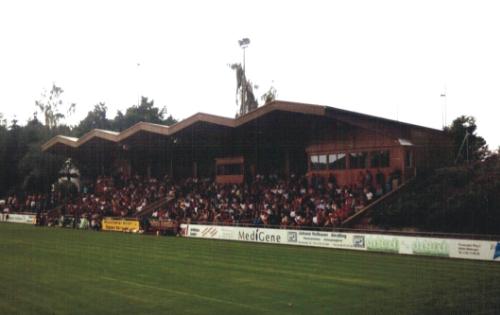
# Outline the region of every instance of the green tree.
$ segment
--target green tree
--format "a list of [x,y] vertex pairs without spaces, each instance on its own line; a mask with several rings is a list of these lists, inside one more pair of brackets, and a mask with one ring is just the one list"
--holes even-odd
[[112,128],[115,130],[121,131],[130,127],[139,122],[145,122],[168,125],[171,125],[177,122],[171,115],[165,118],[167,111],[165,106],[160,109],[154,106],[154,100],[148,100],[148,98],[143,96],[139,105],[135,105],[130,107],[126,110],[124,115],[120,110],[117,114],[112,122]]
[[7,125],[7,119],[5,118],[4,117],[2,113],[0,113],[0,127],[1,127],[5,128]]
[[231,69],[235,71],[236,75],[236,83],[237,81],[236,90],[236,103],[239,104],[239,110],[235,117],[241,116],[257,108],[258,107],[258,103],[255,97],[253,89],[257,87],[253,85],[251,81],[247,78],[242,66],[240,63],[235,63],[229,65]]
[[8,158],[7,145],[9,134],[6,124],[0,124],[0,199],[6,190],[7,192],[9,182],[6,176],[10,166],[8,163]]
[[59,122],[64,116],[60,111],[64,104],[60,99],[63,90],[54,85],[51,92],[45,94],[42,101],[37,101],[37,108],[43,112],[45,124],[39,121],[35,113],[32,119],[28,120],[25,126],[20,126],[17,120],[13,119],[8,127],[0,114],[0,199],[12,192],[19,194],[25,193],[42,193],[47,192],[58,177],[58,173],[65,158],[63,157],[42,152],[41,145],[56,135],[79,136],[95,128],[123,130],[141,121],[170,125],[177,122],[171,115],[167,116],[165,107],[160,109],[154,106],[154,102],[143,96],[140,105],[133,106],[127,109],[124,115],[121,111],[113,121],[106,118],[107,108],[104,103],[97,104],[79,124],[73,129]]
[[46,154],[41,151],[41,145],[55,134],[60,132],[62,134],[68,134],[69,128],[65,126],[59,126],[49,131],[48,127],[41,124],[35,116],[33,119],[29,120],[25,126],[21,128],[21,141],[25,147],[17,163],[17,187],[26,192],[31,193],[40,193],[47,192],[50,188],[51,184],[57,180],[57,172],[64,158],[50,154]]
[[449,134],[453,141],[453,151],[457,158],[457,161],[472,161],[483,160],[488,154],[488,147],[484,138],[476,134],[477,127],[475,117],[462,115],[454,120],[450,126],[444,128],[444,131]]
[[35,116],[24,126],[18,125],[17,120],[13,120],[8,128],[4,126],[0,126],[0,198],[12,192],[19,194],[25,192],[46,192],[50,186],[56,179],[55,172],[60,168],[61,160],[59,157],[41,152],[41,145],[55,135],[59,134],[66,135],[70,135],[70,128],[64,125],[59,125],[51,130],[45,126]]
[[19,161],[27,151],[27,146],[22,137],[22,127],[17,124],[17,120],[13,119],[8,129],[4,142],[2,156],[1,160],[3,165],[2,169],[2,173],[0,177],[1,185],[4,192],[11,191],[19,181],[19,177],[17,165]]
[[104,103],[100,102],[94,106],[93,110],[88,112],[87,116],[81,121],[73,131],[73,134],[77,137],[79,137],[93,129],[111,129],[112,122],[106,118],[107,111],[107,107]]
[[500,160],[499,155],[493,155],[481,161],[477,161],[470,165],[459,165],[438,169],[430,176],[417,178],[406,186],[404,190],[376,206],[372,211],[372,224],[385,228],[404,228],[411,227],[426,231],[462,233],[498,234],[500,223]]
[[65,105],[61,98],[61,96],[64,91],[62,88],[57,86],[54,83],[51,90],[42,92],[42,96],[41,100],[34,101],[36,106],[43,114],[45,121],[45,125],[50,129],[55,128],[58,124],[60,120],[65,118],[66,114],[71,115],[75,110],[76,105],[77,104],[73,103],[68,106],[64,115],[61,111]]
[[277,91],[275,87],[271,85],[268,91],[261,96],[261,99],[264,103],[264,105],[276,100],[277,92]]

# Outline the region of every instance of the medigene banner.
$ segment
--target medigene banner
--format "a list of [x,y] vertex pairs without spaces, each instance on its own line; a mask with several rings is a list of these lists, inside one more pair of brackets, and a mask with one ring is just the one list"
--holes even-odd
[[106,218],[102,220],[102,230],[109,231],[131,232],[135,232],[134,233],[138,232],[140,228],[138,220],[130,220],[110,218]]
[[251,242],[305,246],[340,249],[358,250],[399,254],[443,257],[467,259],[500,261],[500,243],[493,241],[453,239],[375,234],[370,234],[335,232],[275,229],[252,227],[219,226],[205,225],[191,225],[180,225],[184,235],[190,237]]
[[268,243],[282,244],[286,244],[287,230],[273,229],[250,228],[242,227],[211,226],[205,225],[188,225],[186,233],[188,237],[203,238],[208,238],[226,240],[228,240]]
[[36,215],[34,214],[2,214],[1,216],[3,221],[14,223],[31,224],[36,224]]
[[365,250],[365,236],[363,235],[345,233],[295,230],[261,228],[255,227],[212,226],[208,225],[187,225],[187,228],[181,225],[181,229],[185,228],[185,235],[189,237],[242,241],[251,242],[281,244],[319,247],[334,248],[341,248],[361,250]]

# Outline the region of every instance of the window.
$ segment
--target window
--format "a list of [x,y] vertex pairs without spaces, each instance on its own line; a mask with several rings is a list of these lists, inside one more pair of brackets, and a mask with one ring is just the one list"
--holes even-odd
[[349,153],[349,160],[350,168],[353,169],[361,169],[366,167],[367,152],[357,152],[355,153]]
[[242,169],[242,164],[226,164],[222,165],[218,165],[217,168],[217,175],[241,175],[243,174]]
[[371,161],[371,167],[374,168],[380,168],[389,167],[390,165],[390,154],[388,150],[383,150],[385,151],[373,151],[370,153]]
[[406,150],[405,153],[405,167],[409,168],[413,167],[413,152],[410,150]]
[[327,169],[327,155],[312,155],[310,156],[311,166],[311,170],[323,170]]
[[329,159],[328,168],[331,169],[336,170],[345,169],[346,167],[346,154],[344,153],[337,153],[335,154],[330,154],[328,158]]

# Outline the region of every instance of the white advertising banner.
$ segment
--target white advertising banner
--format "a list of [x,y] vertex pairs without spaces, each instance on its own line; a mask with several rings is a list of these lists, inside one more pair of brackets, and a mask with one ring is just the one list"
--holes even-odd
[[187,232],[187,237],[206,238],[228,240],[232,240],[252,242],[272,243],[281,244],[286,244],[287,230],[274,229],[252,228],[243,227],[223,226],[195,225],[188,225]]
[[3,214],[4,216],[4,221],[9,222],[15,223],[32,224],[36,224],[36,215],[32,214],[16,214],[10,213],[8,214]]
[[316,231],[294,230],[286,230],[287,236],[287,244],[292,245],[296,245],[317,247],[359,250],[366,250],[364,235],[347,233]]
[[443,257],[467,259],[500,261],[500,243],[495,241],[452,239],[424,237],[391,235],[335,232],[298,230],[274,229],[251,227],[221,226],[206,225],[180,225],[185,236],[189,237],[264,243],[292,245],[369,251],[399,254]]

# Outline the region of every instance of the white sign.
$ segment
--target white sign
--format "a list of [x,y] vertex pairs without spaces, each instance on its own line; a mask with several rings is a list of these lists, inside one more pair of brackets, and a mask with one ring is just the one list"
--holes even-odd
[[188,237],[221,239],[224,240],[232,240],[252,242],[275,243],[279,244],[281,243],[286,244],[286,236],[287,238],[286,230],[272,229],[237,227],[216,226],[198,225],[188,225],[187,234]]
[[347,233],[341,232],[273,229],[253,227],[219,226],[211,225],[193,225],[180,225],[184,235],[188,237],[203,238],[277,244],[343,249],[383,252],[399,254],[431,256],[467,259],[500,261],[500,243],[495,241],[453,239],[422,237],[375,234]]
[[32,214],[20,214],[11,213],[7,214],[4,214],[4,220],[8,222],[16,223],[31,224],[36,224],[36,215]]

